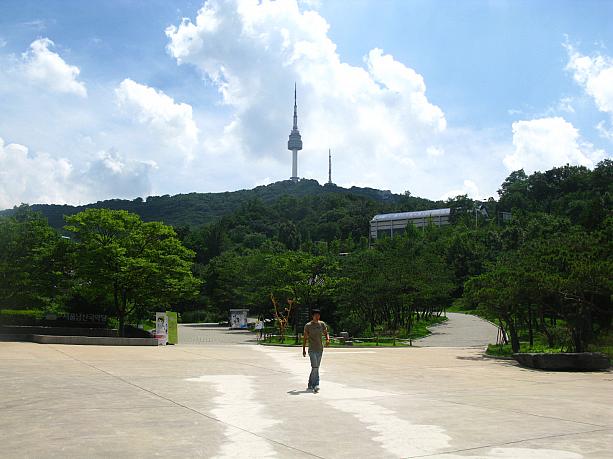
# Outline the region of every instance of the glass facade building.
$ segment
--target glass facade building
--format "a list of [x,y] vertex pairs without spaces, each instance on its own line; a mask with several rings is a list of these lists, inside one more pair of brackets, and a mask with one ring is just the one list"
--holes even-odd
[[429,210],[375,215],[370,222],[370,229],[369,240],[373,241],[385,236],[392,237],[395,235],[403,234],[409,224],[422,228],[430,224],[439,226],[450,224],[451,208],[444,208],[442,209],[435,209]]

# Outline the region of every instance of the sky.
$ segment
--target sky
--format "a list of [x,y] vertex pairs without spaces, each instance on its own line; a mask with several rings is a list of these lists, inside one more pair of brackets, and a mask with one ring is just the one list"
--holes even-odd
[[286,146],[292,123],[294,82],[298,92],[298,123],[304,146],[298,157],[298,176],[327,182],[329,148],[333,155],[333,181],[340,186],[365,186],[434,199],[444,199],[463,194],[478,200],[496,196],[501,183],[513,170],[540,171],[567,164],[591,167],[613,154],[613,1],[479,0],[452,1],[384,0],[90,0],[0,0],[0,209],[24,203],[57,203],[82,204],[107,199],[196,192],[234,191],[290,178],[292,157]]

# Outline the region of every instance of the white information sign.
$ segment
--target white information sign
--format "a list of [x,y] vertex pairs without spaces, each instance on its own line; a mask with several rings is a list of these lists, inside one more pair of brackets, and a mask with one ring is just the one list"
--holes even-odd
[[168,342],[168,317],[165,312],[156,312],[156,326],[155,333],[154,337],[158,340],[158,345],[166,345]]
[[230,309],[230,329],[247,329],[248,327],[247,318],[249,309]]

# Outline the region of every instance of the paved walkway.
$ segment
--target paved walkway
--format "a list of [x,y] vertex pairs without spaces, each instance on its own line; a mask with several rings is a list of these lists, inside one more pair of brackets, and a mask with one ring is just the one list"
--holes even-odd
[[204,345],[227,344],[256,344],[256,336],[253,332],[238,330],[230,330],[226,327],[216,327],[201,325],[203,324],[179,324],[178,329],[178,335],[179,343],[183,345]]
[[[448,320],[444,323],[431,328],[432,334],[419,340],[414,341],[414,346],[427,347],[483,347],[490,343],[495,343],[498,329],[491,323],[475,316],[457,313],[447,313]],[[213,327],[200,324],[179,324],[179,344],[188,345],[256,344],[255,333],[239,330],[230,330],[225,327]]]
[[153,457],[349,459],[372,458],[507,459],[608,459],[613,448],[613,373],[552,373],[523,369],[513,362],[484,359],[479,349],[465,348],[326,349],[322,361],[320,394],[304,391],[310,363],[298,349],[243,345],[132,347],[48,345],[0,342],[0,441],[2,458],[149,458]]
[[448,320],[445,322],[430,329],[432,334],[419,340],[414,341],[414,346],[427,347],[483,347],[490,343],[496,343],[498,328],[491,323],[480,318],[472,315],[457,313],[447,313]]

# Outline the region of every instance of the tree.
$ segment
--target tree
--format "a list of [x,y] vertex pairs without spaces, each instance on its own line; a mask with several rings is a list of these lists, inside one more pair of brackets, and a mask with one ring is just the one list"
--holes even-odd
[[61,239],[58,233],[49,226],[46,219],[39,213],[31,211],[27,206],[20,206],[11,217],[0,217],[0,297],[4,306],[15,308],[43,308],[50,307],[54,302],[57,296],[63,293],[64,267],[66,260],[66,242]]
[[120,332],[124,334],[124,325],[127,317],[134,312],[142,314],[184,298],[196,296],[199,283],[193,276],[191,271],[193,252],[182,246],[173,229],[159,222],[143,223],[138,216],[121,210],[88,209],[80,213],[66,218],[67,223],[66,230],[71,232],[77,245],[76,269],[79,280],[93,290],[110,295],[113,310],[119,321]]
[[533,240],[523,248],[521,255],[538,282],[539,291],[548,293],[555,302],[555,313],[565,321],[574,352],[584,352],[595,337],[597,331],[594,326],[594,322],[597,317],[605,317],[604,323],[610,325],[612,311],[611,304],[611,296],[613,292],[613,262],[610,255],[613,246],[609,238],[612,219],[608,218],[603,231],[596,233],[589,233],[577,226],[571,228],[569,232],[544,239]]
[[494,264],[483,274],[473,277],[466,282],[464,290],[464,300],[484,311],[488,316],[496,318],[510,337],[513,352],[520,352],[519,328],[524,318],[521,298],[525,296],[522,290],[522,272],[517,266],[514,259],[508,257],[500,260]]

